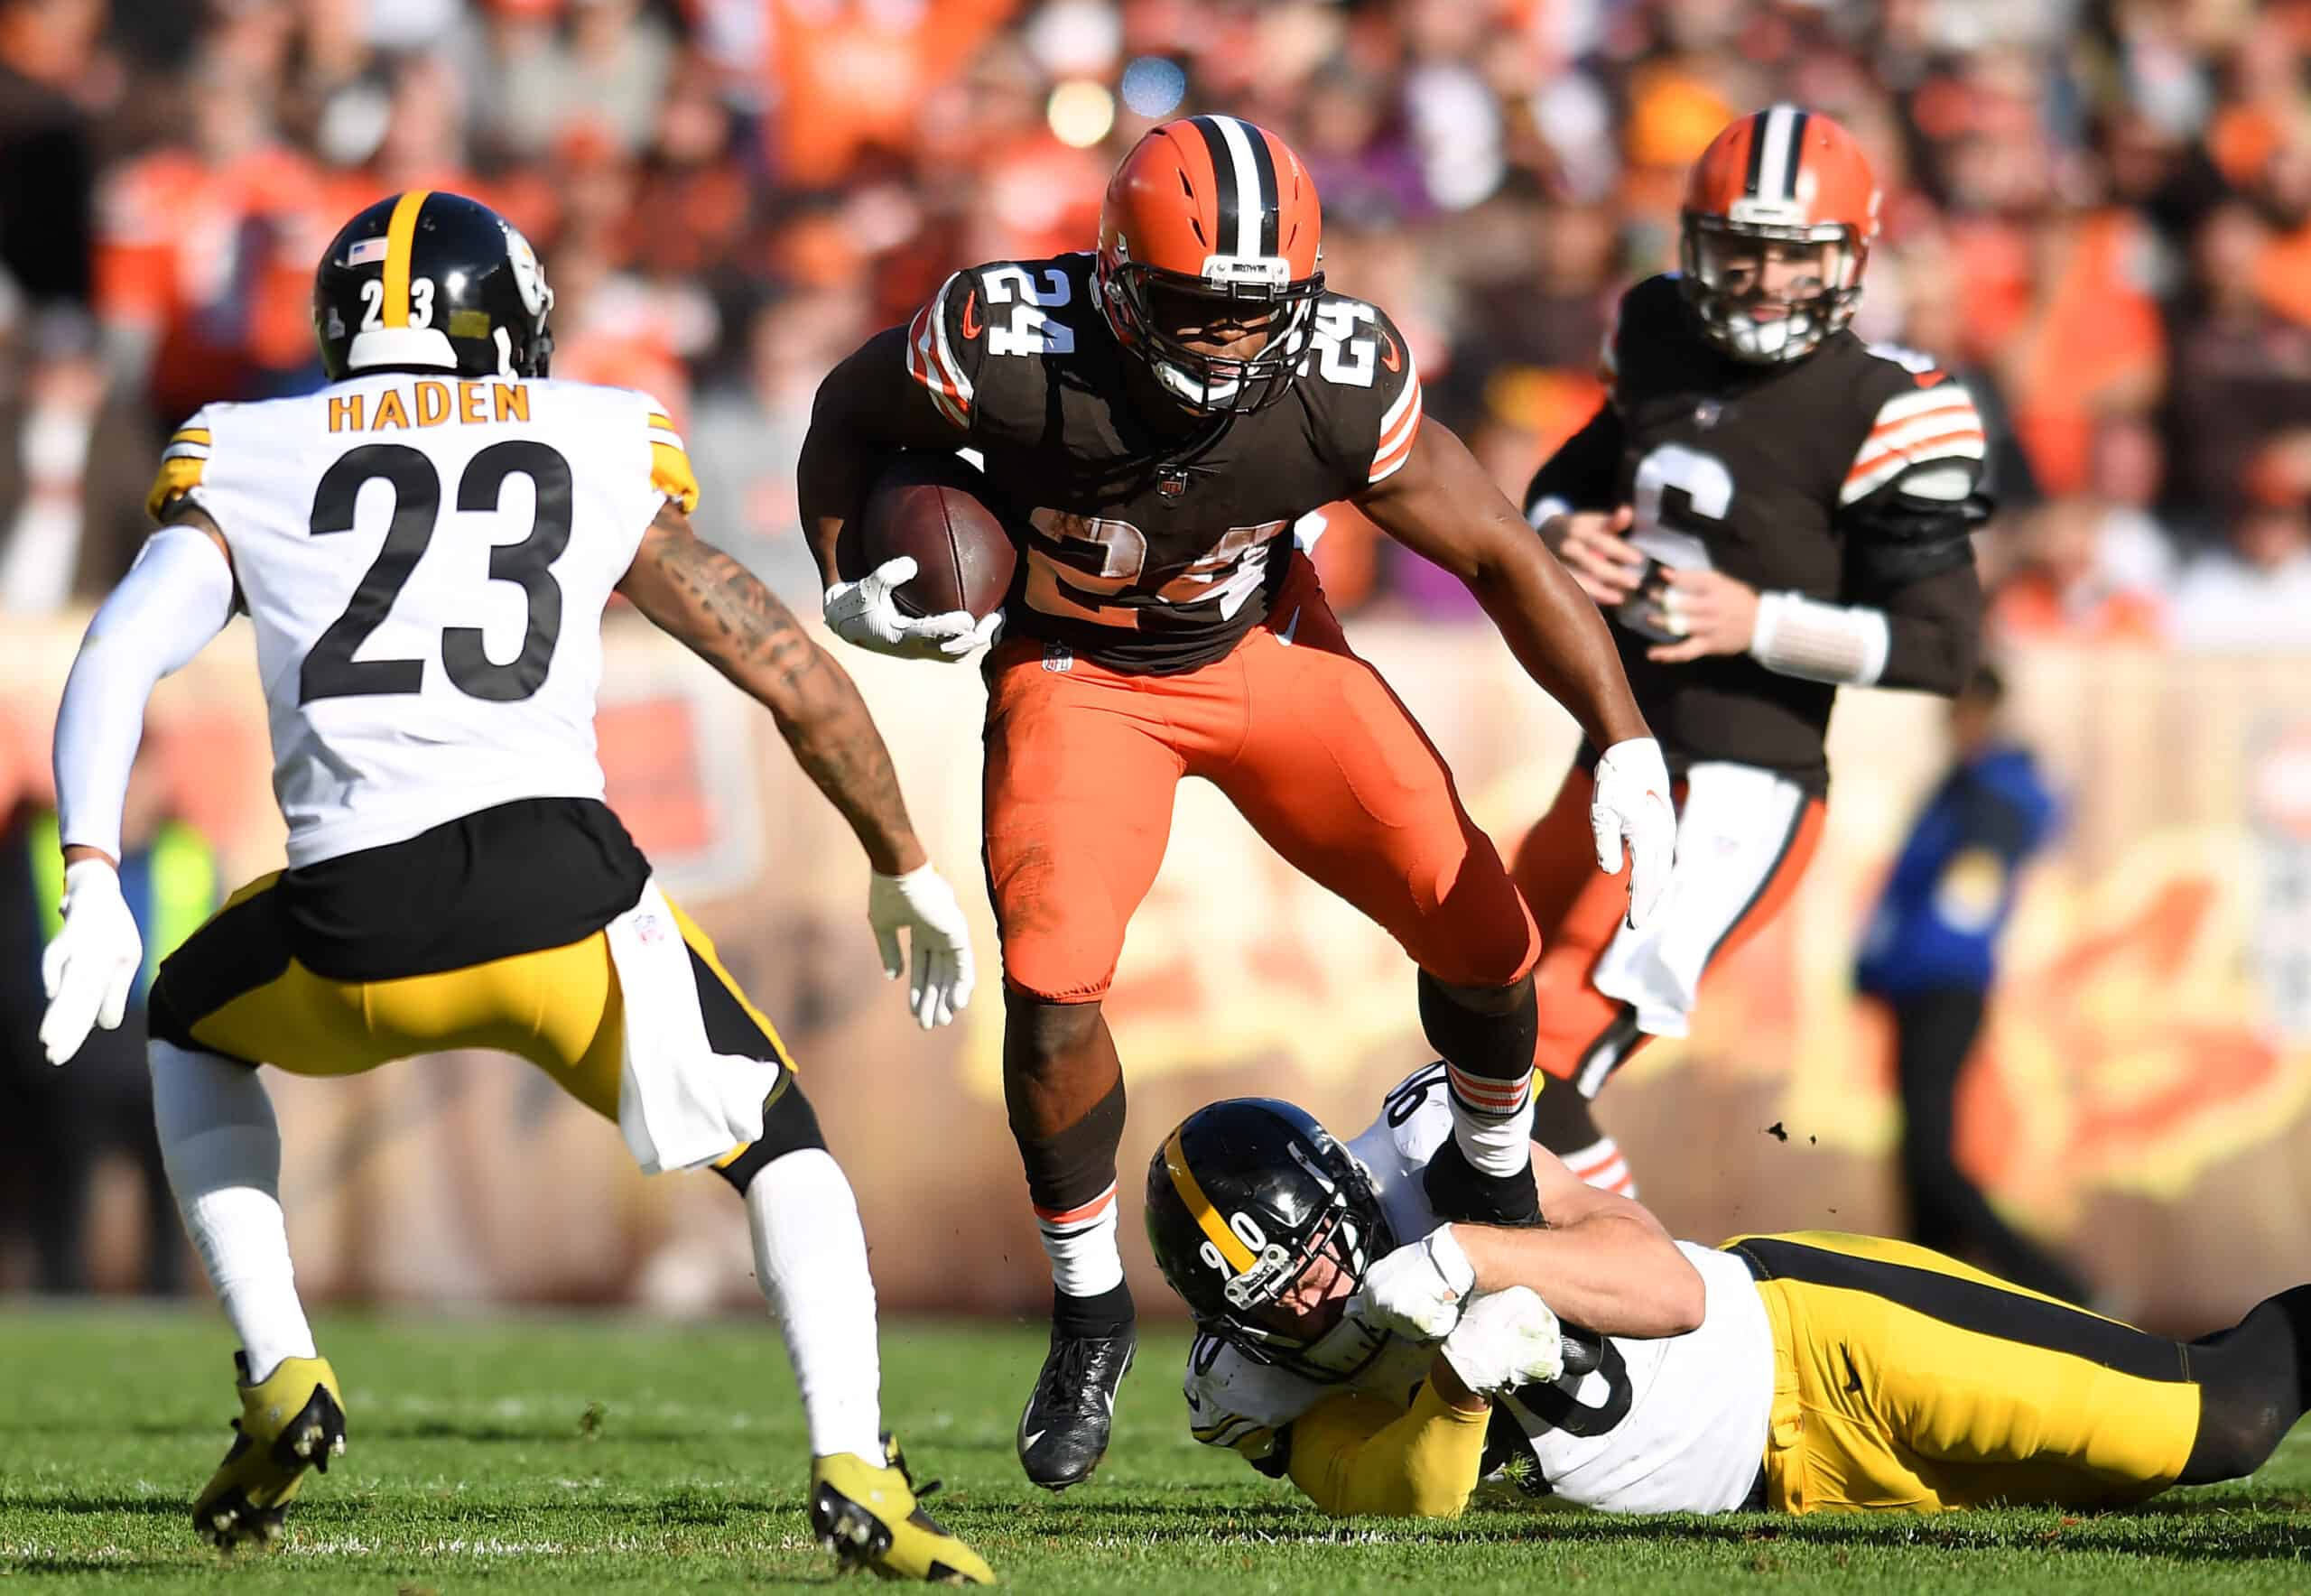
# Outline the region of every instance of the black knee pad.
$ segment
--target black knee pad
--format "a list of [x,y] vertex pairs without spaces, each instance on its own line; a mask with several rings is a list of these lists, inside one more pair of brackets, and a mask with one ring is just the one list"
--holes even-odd
[[1499,988],[1450,986],[1422,970],[1417,978],[1419,1012],[1426,1039],[1443,1059],[1471,1074],[1500,1081],[1520,1081],[1531,1070],[1538,1040],[1537,1011],[1530,977]]
[[1092,1202],[1117,1181],[1116,1161],[1124,1127],[1127,1108],[1125,1085],[1119,1076],[1113,1087],[1081,1119],[1051,1137],[1040,1138],[1016,1137],[1032,1204],[1040,1209],[1063,1211]]
[[715,1171],[743,1195],[758,1172],[786,1154],[807,1149],[825,1150],[826,1145],[814,1112],[798,1083],[791,1076],[766,1105],[763,1135],[742,1151],[737,1158]]

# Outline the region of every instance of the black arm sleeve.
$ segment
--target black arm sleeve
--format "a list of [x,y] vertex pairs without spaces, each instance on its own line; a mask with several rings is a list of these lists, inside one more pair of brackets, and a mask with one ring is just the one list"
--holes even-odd
[[1890,645],[1878,685],[1954,696],[1972,679],[1979,649],[1982,598],[1971,536],[1991,514],[1991,499],[1982,485],[1977,467],[1974,487],[1964,498],[1926,496],[1905,491],[1909,473],[1848,508],[1841,518],[1846,540],[1843,601],[1879,608],[1888,617]]
[[1889,622],[1889,645],[1885,665],[1876,686],[1916,690],[1954,697],[1972,676],[1979,650],[1982,595],[1970,548],[1963,561],[1900,585],[1852,593],[1848,601],[1880,608]]
[[1612,509],[1624,442],[1623,424],[1618,409],[1608,401],[1573,437],[1568,440],[1541,466],[1527,489],[1522,507],[1529,519],[1537,502],[1547,497],[1560,498],[1577,510]]

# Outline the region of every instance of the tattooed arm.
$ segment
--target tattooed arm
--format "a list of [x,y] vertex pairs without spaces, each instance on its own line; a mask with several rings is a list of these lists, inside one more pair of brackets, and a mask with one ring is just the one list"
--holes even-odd
[[769,710],[803,770],[849,821],[877,873],[900,876],[926,863],[927,855],[913,830],[888,752],[855,684],[839,664],[802,630],[792,613],[741,563],[694,534],[682,508],[669,501],[655,517],[618,589],[651,621],[679,640]]

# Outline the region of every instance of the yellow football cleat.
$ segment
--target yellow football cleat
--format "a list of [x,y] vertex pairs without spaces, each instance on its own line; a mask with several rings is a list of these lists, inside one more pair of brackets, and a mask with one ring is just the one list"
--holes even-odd
[[296,1496],[308,1467],[326,1471],[329,1460],[346,1451],[346,1421],[336,1377],[326,1359],[285,1358],[264,1382],[248,1384],[246,1353],[235,1353],[243,1412],[233,1424],[237,1438],[196,1501],[192,1513],[196,1532],[220,1548],[274,1540],[283,1526],[287,1505]]
[[994,1584],[996,1577],[986,1561],[923,1511],[918,1500],[938,1489],[935,1482],[917,1493],[895,1437],[884,1435],[886,1466],[877,1469],[849,1452],[812,1459],[810,1522],[822,1547],[833,1553],[845,1568],[865,1567],[886,1578],[957,1584]]

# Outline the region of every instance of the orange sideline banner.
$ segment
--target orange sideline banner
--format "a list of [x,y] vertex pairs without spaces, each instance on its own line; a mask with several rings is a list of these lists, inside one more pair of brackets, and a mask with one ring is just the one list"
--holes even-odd
[[[1985,1037],[1962,1086],[1961,1154],[2014,1220],[2066,1251],[2121,1311],[2172,1329],[2204,1330],[2311,1268],[2311,673],[2298,658],[2220,660],[2111,652],[2034,654],[2011,664],[2013,719],[2065,792],[2068,830],[2028,877]],[[866,866],[838,819],[791,763],[766,717],[632,617],[613,617],[599,731],[613,803],[802,1061],[804,1083],[860,1196],[884,1302],[894,1308],[1041,1313],[1049,1289],[1001,1104],[997,952],[978,861],[980,686],[973,670],[844,653],[892,744],[919,828],[976,919],[984,979],[964,1024],[925,1038],[882,978],[864,918]],[[302,1283],[316,1295],[394,1299],[619,1301],[683,1309],[754,1303],[741,1215],[721,1183],[701,1174],[643,1180],[616,1135],[514,1060],[459,1054],[322,1083],[273,1077],[285,1141],[283,1189]],[[1943,756],[1938,705],[1909,695],[1852,693],[1837,716],[1829,825],[1809,879],[1779,923],[1715,975],[1690,1039],[1655,1044],[1610,1085],[1600,1107],[1651,1202],[1681,1235],[1813,1227],[1898,1231],[1886,1033],[1848,987],[1852,946],[1879,882]],[[1127,1255],[1144,1305],[1166,1302],[1137,1232],[1137,1190],[1148,1154],[1175,1118],[1209,1098],[1251,1091],[1300,1099],[1344,1132],[1360,1127],[1385,1086],[1424,1060],[1410,966],[1385,935],[1269,854],[1211,787],[1181,788],[1168,857],[1131,933],[1109,1007],[1131,1088],[1123,1168]],[[1488,632],[1366,622],[1352,636],[1421,718],[1505,852],[1548,804],[1574,736]],[[139,789],[206,829],[237,882],[279,864],[265,720],[246,627],[239,626],[156,696]],[[0,800],[45,793],[51,715],[79,626],[14,624],[0,673]]]

